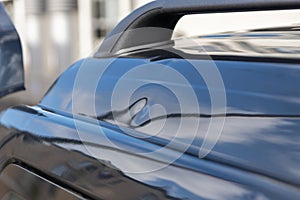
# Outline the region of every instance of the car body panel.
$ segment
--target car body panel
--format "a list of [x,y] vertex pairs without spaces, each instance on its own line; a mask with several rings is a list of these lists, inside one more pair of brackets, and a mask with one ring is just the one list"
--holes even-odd
[[[194,124],[194,118],[200,118],[200,127],[196,135],[191,131],[176,132],[180,136],[175,140],[179,143],[179,151],[185,151],[180,146],[184,146],[191,144],[187,152],[197,156],[204,139],[212,118],[217,118],[221,116],[226,116],[226,121],[217,144],[207,158],[253,171],[259,172],[283,180],[289,181],[295,184],[300,184],[298,151],[299,147],[298,143],[300,136],[297,131],[299,127],[299,90],[299,65],[291,64],[226,61],[215,61],[224,81],[227,99],[227,113],[212,113],[209,91],[203,80],[197,80],[190,75],[186,61],[171,59],[156,62],[167,63],[169,67],[177,68],[181,74],[185,74],[193,84],[193,89],[197,92],[200,108],[200,113],[182,113],[173,95],[168,95],[167,90],[154,84],[150,81],[138,79],[132,81],[123,77],[123,84],[139,84],[140,80],[144,84],[143,88],[133,94],[131,102],[136,102],[147,98],[147,104],[143,107],[159,104],[164,106],[167,110],[166,117],[166,125],[157,137],[148,138],[148,141],[164,146],[173,141],[175,132],[169,130],[177,126],[179,120],[176,114],[180,114]],[[111,100],[113,90],[118,80],[131,69],[140,64],[149,61],[138,59],[125,59],[116,60],[107,73],[99,82],[96,93],[92,88],[88,91],[90,80],[86,85],[82,84],[75,88],[76,71],[84,67],[80,62],[71,67],[68,72],[60,78],[41,102],[40,106],[51,111],[79,115],[129,128],[150,137],[160,124],[159,117],[164,117],[163,113],[159,113],[152,118],[144,114],[150,111],[145,110],[129,120],[122,118],[122,111],[129,108],[124,107],[117,110],[112,110]],[[86,66],[92,69],[93,63],[96,68],[100,68],[103,61],[96,59],[91,59]],[[81,106],[74,112],[72,99],[76,99],[77,104]],[[125,97],[115,104],[124,105],[128,102]],[[175,85],[181,90],[185,90],[189,85]],[[200,66],[204,66],[207,61],[197,61]],[[277,163],[279,156],[284,162]],[[74,93],[81,94],[74,97]],[[87,95],[92,99],[86,99]],[[166,101],[160,101],[161,97]]]
[[[84,157],[91,156],[106,164],[111,168],[120,170],[124,176],[160,190],[164,190],[165,197],[174,198],[207,199],[214,198],[221,199],[220,196],[239,199],[249,195],[254,199],[260,198],[271,199],[279,199],[284,198],[295,199],[299,196],[298,149],[299,134],[297,134],[299,119],[298,112],[298,77],[299,65],[292,63],[281,63],[259,62],[258,58],[256,62],[216,60],[215,63],[222,75],[227,94],[227,104],[229,113],[226,114],[226,121],[222,134],[212,152],[204,159],[197,158],[199,147],[204,139],[201,130],[186,153],[172,164],[159,170],[143,174],[128,173],[128,165],[137,171],[148,167],[143,165],[132,166],[128,163],[146,163],[147,159],[160,163],[166,155],[162,154],[155,157],[139,158],[139,153],[151,152],[165,145],[172,139],[170,135],[143,139],[133,136],[137,133],[151,134],[147,128],[139,127],[133,127],[123,122],[124,128],[128,128],[133,134],[128,135],[115,125],[118,119],[108,114],[111,110],[110,104],[111,90],[120,76],[136,66],[149,62],[167,63],[171,67],[176,68],[188,76],[188,64],[177,58],[170,58],[154,61],[138,58],[119,58],[113,62],[110,69],[100,82],[96,95],[95,111],[91,110],[90,101],[85,98],[95,91],[88,91],[90,81],[79,87],[74,87],[79,70],[85,66],[91,68],[101,68],[105,59],[92,58],[74,63],[55,83],[38,106],[32,107],[18,107],[10,109],[3,114],[0,120],[3,126],[27,134],[52,145],[58,146],[70,152],[77,151]],[[210,114],[210,103],[204,82],[191,75],[190,79],[198,93],[201,100],[201,113],[195,116],[202,118],[202,129],[206,130]],[[186,183],[178,181],[189,174],[194,177],[198,177],[206,183],[212,182],[212,185],[197,183],[198,187],[189,187],[188,178]],[[148,102],[157,101],[156,97],[161,96],[158,89],[155,96],[144,96],[151,93],[142,92],[134,98],[149,98]],[[74,113],[72,99],[77,91],[80,91],[76,99],[81,107]],[[168,156],[175,156],[183,150],[175,147],[168,152]],[[91,152],[84,145],[100,145],[98,150]],[[104,136],[108,138],[122,150],[104,142]],[[221,189],[225,185],[232,189],[232,193],[226,193]],[[42,171],[53,175],[52,169],[43,167]],[[210,60],[197,60],[202,66]],[[83,128],[78,130],[77,123],[84,123]],[[205,192],[197,191],[199,187],[204,188],[208,186]],[[174,105],[171,98],[165,106]],[[37,160],[29,160],[25,163],[34,164]],[[98,125],[105,129],[103,133],[98,130]],[[91,193],[98,190],[94,188],[88,188]],[[170,107],[170,111],[176,111],[176,107]],[[21,121],[11,120],[16,118],[25,119]],[[214,192],[208,193],[209,187]],[[187,138],[190,134],[184,133]],[[162,94],[167,94],[162,90]],[[174,174],[178,174],[178,179]],[[76,183],[74,187],[80,185]]]
[[[18,106],[5,110],[0,117],[0,170],[13,178],[12,173],[5,173],[12,168],[39,177],[47,182],[49,193],[59,186],[73,196],[69,198],[96,199],[289,199],[299,200],[300,195],[299,148],[300,105],[299,96],[300,68],[298,44],[299,31],[283,30],[266,30],[261,33],[234,33],[193,38],[187,43],[185,39],[125,49],[114,54],[97,54],[93,57],[78,61],[71,66],[59,77],[39,104],[35,106]],[[225,122],[215,144],[205,157],[199,157],[201,146],[207,140],[205,133],[209,128],[211,120],[223,118]],[[197,69],[209,69],[216,68],[224,84],[208,87],[205,77],[197,75]],[[277,1],[273,4],[268,1],[247,1],[251,10],[257,10],[259,3],[269,9],[283,5],[290,9],[290,5],[286,2]],[[212,108],[211,92],[226,94],[226,110]],[[178,128],[179,118],[186,121],[189,127],[193,127],[196,119],[201,121],[195,136],[190,129],[184,130],[177,135],[173,131]],[[193,90],[200,110],[195,109],[188,92],[189,88]],[[164,106],[166,112],[156,111],[153,116],[149,108],[159,104]],[[187,12],[188,7],[180,8],[175,5],[164,8],[169,12],[174,12],[178,9]],[[181,82],[168,72],[176,72],[187,80]],[[236,1],[230,1],[225,7],[228,13]],[[125,76],[134,70],[146,70],[131,76]],[[248,7],[240,2],[234,11]],[[114,91],[120,80],[122,88],[114,95]],[[211,12],[217,7],[211,7],[211,1],[205,1]],[[177,93],[172,93],[166,86],[172,86]],[[127,94],[129,86],[133,88],[133,93]],[[160,129],[163,119],[166,126]],[[198,1],[189,1],[191,6]],[[0,184],[5,182],[0,175]],[[182,96],[181,102],[175,97]],[[158,129],[159,135],[152,131]],[[290,1],[298,5],[299,1]],[[220,126],[213,123],[211,127]]]
[[[161,162],[160,158],[142,157],[131,152],[144,150],[148,151],[158,147],[146,141],[139,140],[123,134],[119,131],[112,129],[109,125],[103,126],[113,143],[122,143],[122,149],[112,148],[109,143],[99,145],[98,141],[101,137],[96,126],[90,127],[92,122],[85,122],[90,125],[84,134],[95,135],[90,141],[82,141],[77,132],[74,120],[70,117],[64,117],[58,114],[44,110],[38,107],[28,107],[20,106],[6,111],[1,118],[1,122],[10,129],[6,130],[7,136],[2,139],[1,158],[8,165],[12,163],[32,169],[36,173],[74,192],[87,195],[86,197],[97,199],[118,199],[117,197],[124,199],[127,187],[131,188],[131,195],[137,198],[143,196],[150,196],[154,194],[155,199],[229,199],[241,199],[245,198],[256,199],[297,199],[299,192],[297,187],[278,180],[230,166],[204,159],[200,159],[191,155],[185,154],[173,163],[161,169],[142,173],[131,173],[127,171],[130,163],[135,162],[133,167],[138,170],[147,167],[147,165]],[[104,177],[95,175],[101,172],[97,170],[105,170]],[[23,124],[11,119],[27,119]],[[86,147],[93,146],[96,150],[91,153]],[[115,176],[109,176],[107,171],[111,172]],[[173,154],[171,150],[169,156]]]

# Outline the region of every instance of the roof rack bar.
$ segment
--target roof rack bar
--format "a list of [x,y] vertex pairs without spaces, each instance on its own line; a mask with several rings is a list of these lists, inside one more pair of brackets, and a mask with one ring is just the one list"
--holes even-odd
[[[105,39],[96,54],[96,56],[111,55],[115,54],[119,50],[135,46],[170,40],[175,27],[180,18],[185,15],[190,14],[215,13],[237,12],[254,11],[279,10],[292,9],[300,8],[300,0],[156,0],[134,11],[118,24]],[[133,31],[142,28],[150,28],[143,31]],[[152,29],[154,33],[149,33],[149,30],[154,27],[160,29]]]

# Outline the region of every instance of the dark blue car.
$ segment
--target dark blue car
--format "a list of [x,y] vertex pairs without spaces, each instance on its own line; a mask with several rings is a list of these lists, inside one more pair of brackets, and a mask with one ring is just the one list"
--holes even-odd
[[[263,200],[267,199],[296,200],[300,198],[300,26],[278,27],[187,38],[172,39],[175,26],[180,18],[189,14],[257,11],[262,10],[287,10],[300,8],[300,0],[227,0],[223,1],[189,0],[158,0],[138,9],[118,24],[106,38],[93,56],[78,61],[68,68],[56,81],[37,106],[16,106],[3,111],[0,118],[0,198],[5,200],[74,199],[154,200],[163,199],[244,199]],[[1,96],[23,89],[22,53],[18,36],[4,9],[0,5],[0,70]]]

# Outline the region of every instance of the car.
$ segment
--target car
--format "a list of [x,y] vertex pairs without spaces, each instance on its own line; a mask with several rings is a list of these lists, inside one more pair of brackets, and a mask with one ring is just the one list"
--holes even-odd
[[[217,1],[195,0],[156,0],[134,11],[116,26],[91,57],[79,60],[62,73],[39,103],[34,106],[21,105],[12,107],[2,112],[0,118],[0,199],[131,199],[147,200],[166,199],[300,199],[300,88],[300,72],[299,25],[258,29],[245,32],[232,32],[189,38],[172,39],[175,26],[182,16],[190,14],[300,9],[300,0],[235,0]],[[0,6],[0,31],[8,30],[0,35],[1,45],[1,70],[8,70],[8,75],[4,76],[0,72],[4,95],[24,88],[21,45],[17,33],[2,6]],[[3,50],[10,52],[5,55]]]

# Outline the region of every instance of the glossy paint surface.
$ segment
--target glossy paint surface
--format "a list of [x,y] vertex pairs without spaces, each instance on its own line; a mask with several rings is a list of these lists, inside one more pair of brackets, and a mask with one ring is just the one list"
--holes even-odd
[[[8,164],[13,163],[30,169],[39,175],[71,191],[84,195],[88,198],[97,199],[136,199],[146,197],[157,199],[264,199],[298,199],[300,192],[297,186],[285,183],[269,177],[219,163],[210,161],[206,159],[202,160],[194,156],[184,154],[172,164],[158,170],[141,173],[128,173],[128,167],[139,171],[153,165],[161,163],[166,156],[176,155],[176,151],[169,150],[168,155],[161,155],[155,158],[140,156],[132,152],[142,151],[153,151],[157,146],[145,141],[125,135],[109,126],[104,124],[105,133],[110,135],[111,142],[123,144],[122,149],[112,148],[110,143],[99,144],[95,142],[104,137],[99,134],[96,124],[86,121],[86,130],[85,134],[91,136],[89,141],[81,141],[72,118],[61,116],[38,108],[16,107],[3,114],[1,118],[2,124],[13,129],[20,130],[11,132],[7,130],[1,133],[8,133],[3,139],[0,156]],[[22,119],[23,124],[17,124],[11,119]],[[93,148],[93,154],[86,149]],[[4,161],[1,166],[3,169]]]
[[[252,55],[247,57],[247,51],[229,57],[204,56],[192,47],[187,51],[182,48],[165,47],[123,53],[117,58],[90,58],[77,62],[61,75],[39,104],[33,107],[19,106],[6,111],[0,116],[1,130],[1,169],[12,163],[31,170],[37,174],[71,191],[92,199],[300,199],[299,145],[300,111],[300,66],[296,58],[285,59],[283,52],[267,58]],[[215,87],[209,88],[204,78],[196,73],[198,69],[205,69],[215,66],[223,80],[226,97],[226,112],[212,108],[211,92],[220,93],[222,88]],[[211,152],[203,159],[198,158],[199,149],[205,138],[211,119],[224,117],[225,121],[221,135]],[[188,93],[192,89],[195,93],[199,111],[194,106]],[[187,126],[174,137],[180,120],[184,120]],[[195,136],[190,129],[198,120],[200,123]],[[216,127],[220,125],[216,120],[211,126]],[[168,146],[171,141],[176,142]]]
[[[178,115],[186,119],[192,125],[200,117],[200,126],[194,139],[194,133],[186,129],[178,133],[179,137],[174,139],[180,144],[185,145],[185,141],[193,141],[188,150],[192,155],[197,155],[211,118],[226,115],[226,121],[220,138],[213,151],[209,154],[208,158],[247,169],[265,173],[270,176],[300,184],[299,161],[298,157],[299,147],[298,143],[300,136],[297,131],[299,126],[300,103],[298,99],[300,95],[298,86],[300,78],[299,66],[294,64],[281,64],[215,61],[217,66],[223,78],[227,99],[227,113],[211,113],[210,97],[205,83],[196,76],[190,76],[189,81],[194,83],[193,88],[198,96],[201,113],[190,113],[182,111],[175,96],[162,86],[147,80],[131,79],[125,80],[125,84],[136,84],[140,81],[144,83],[132,96],[128,103],[126,94],[113,105],[125,105],[118,109],[111,104],[114,86],[121,76],[137,65],[148,61],[137,59],[117,59],[111,66],[99,83],[94,96],[94,89],[88,90],[90,80],[86,85],[82,84],[78,87],[74,88],[71,80],[75,80],[76,70],[84,66],[79,64],[71,67],[66,75],[57,81],[57,87],[52,89],[40,104],[44,108],[55,111],[62,111],[67,113],[85,116],[129,128],[144,134],[149,142],[159,143],[160,146],[165,146],[172,140],[180,119]],[[185,61],[174,59],[169,59],[157,62],[165,63],[186,75],[193,74]],[[167,113],[158,111],[154,116],[149,115],[147,108],[156,104],[160,104],[166,109]],[[142,103],[142,109],[131,119],[126,116],[126,112],[130,112],[137,102]],[[95,59],[87,61],[89,68],[101,66],[104,61]],[[72,111],[72,96],[70,91],[80,94],[75,97],[78,106],[76,112]],[[158,133],[154,132],[163,120],[166,123]],[[188,90],[188,85],[177,85],[180,91]],[[198,61],[200,66],[204,66],[207,61]],[[278,157],[284,162],[278,163]],[[95,70],[90,72],[95,75]],[[186,95],[187,101],[190,97]],[[66,95],[69,91],[70,96]]]

